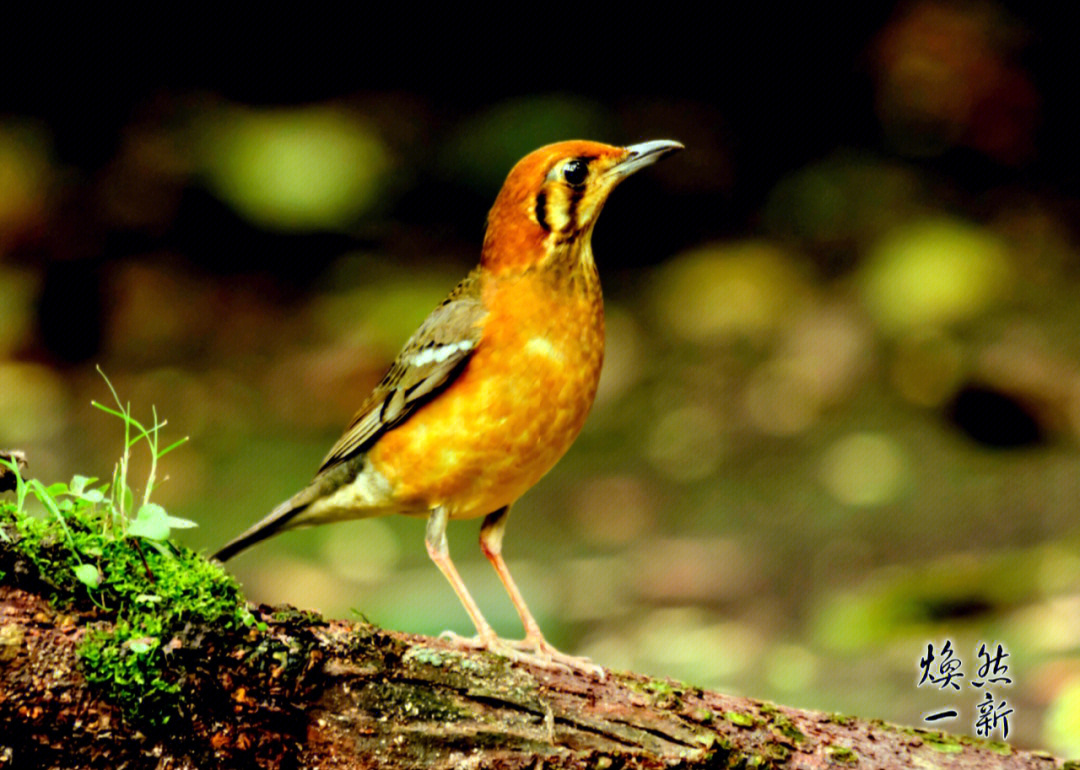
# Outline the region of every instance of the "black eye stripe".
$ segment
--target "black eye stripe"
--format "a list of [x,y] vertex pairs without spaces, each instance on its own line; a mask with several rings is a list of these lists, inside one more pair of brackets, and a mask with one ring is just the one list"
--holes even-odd
[[565,160],[553,167],[549,172],[543,188],[535,197],[533,212],[536,221],[543,230],[550,232],[557,230],[560,235],[568,237],[580,227],[577,221],[579,205],[585,196],[590,172],[589,165],[594,158],[579,157]]
[[547,220],[547,196],[545,192],[541,192],[536,196],[535,209],[535,214],[537,222],[544,230],[549,231],[550,226]]
[[578,227],[577,216],[577,210],[580,202],[584,196],[584,186],[572,188],[568,202],[567,211],[567,224],[564,230],[573,230]]

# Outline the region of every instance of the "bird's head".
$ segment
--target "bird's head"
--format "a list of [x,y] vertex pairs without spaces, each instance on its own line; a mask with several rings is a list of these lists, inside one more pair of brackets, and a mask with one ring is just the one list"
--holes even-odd
[[526,269],[542,262],[555,252],[577,243],[587,244],[596,220],[608,196],[617,184],[631,174],[684,146],[668,139],[620,147],[589,141],[575,140],[548,145],[532,152],[517,163],[509,174],[489,214],[482,258],[484,267],[497,271]]

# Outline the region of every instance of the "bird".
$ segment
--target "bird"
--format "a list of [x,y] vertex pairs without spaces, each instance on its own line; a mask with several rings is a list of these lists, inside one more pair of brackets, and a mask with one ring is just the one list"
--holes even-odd
[[[578,436],[594,401],[604,355],[603,299],[590,239],[602,208],[613,188],[630,175],[683,148],[679,141],[659,140],[621,146],[574,139],[544,146],[525,156],[512,168],[488,215],[479,265],[433,310],[407,342],[324,459],[311,482],[213,555],[223,562],[261,540],[286,530],[344,520],[394,514],[426,517],[425,543],[429,556],[448,581],[478,631],[474,638],[451,636],[464,645],[548,667],[598,671],[589,660],[562,653],[546,640],[502,558],[502,544],[510,506],[554,466]],[[451,560],[445,531],[450,520],[482,517],[480,548],[493,566],[518,613],[526,635],[520,641],[501,640],[484,617]]]

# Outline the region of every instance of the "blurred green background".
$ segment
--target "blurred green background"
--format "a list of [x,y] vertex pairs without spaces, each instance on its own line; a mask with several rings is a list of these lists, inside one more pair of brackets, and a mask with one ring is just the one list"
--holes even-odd
[[[546,142],[583,137],[620,143],[672,137],[688,148],[622,186],[607,205],[593,240],[608,303],[608,354],[597,403],[580,439],[548,477],[513,508],[505,545],[510,566],[553,643],[598,661],[788,704],[921,724],[924,715],[952,706],[961,716],[933,726],[973,733],[979,642],[1009,650],[1010,741],[1080,755],[1080,249],[1075,47],[1050,7],[919,1],[840,14],[757,5],[705,26],[671,12],[657,19],[545,24],[526,16],[486,19],[487,27],[421,32],[407,21],[326,20],[230,37],[149,25],[130,41],[72,29],[56,48],[71,56],[62,76],[46,77],[33,55],[6,69],[0,103],[0,447],[26,450],[32,474],[47,481],[110,473],[121,444],[120,424],[88,405],[108,397],[97,363],[145,420],[153,406],[170,421],[164,440],[190,434],[191,442],[167,457],[157,501],[201,526],[182,535],[209,552],[302,486],[411,331],[477,259],[486,210],[515,159]],[[263,544],[231,563],[253,601],[288,603],[416,632],[470,631],[467,616],[423,550],[423,522],[397,517],[291,533]],[[521,634],[514,611],[476,545],[476,521],[451,525],[451,550],[476,598],[502,635]],[[949,639],[963,661],[964,689],[955,694],[916,685],[927,643]]]

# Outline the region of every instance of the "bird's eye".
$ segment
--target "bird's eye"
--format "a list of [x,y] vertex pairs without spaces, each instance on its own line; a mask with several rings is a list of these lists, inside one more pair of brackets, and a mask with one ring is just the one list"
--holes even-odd
[[584,183],[588,175],[588,163],[580,159],[576,159],[568,162],[563,168],[563,177],[566,182],[573,187],[579,187]]

